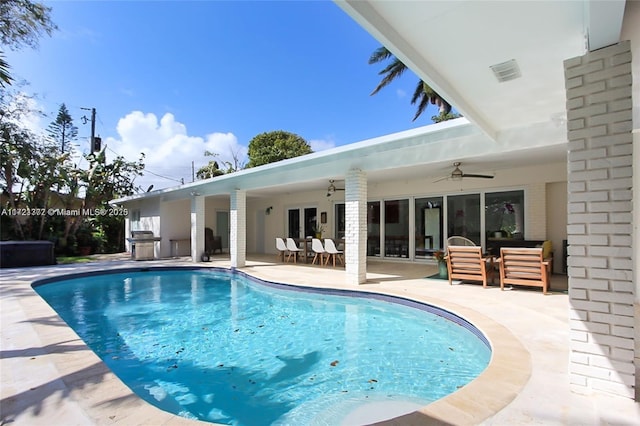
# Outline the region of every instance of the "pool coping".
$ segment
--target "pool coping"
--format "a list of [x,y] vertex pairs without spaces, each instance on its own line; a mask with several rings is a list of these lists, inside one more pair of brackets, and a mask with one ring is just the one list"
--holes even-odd
[[[140,419],[157,424],[213,424],[186,419],[160,410],[133,394],[79,338],[69,327],[56,325],[57,329],[52,333],[52,323],[38,322],[38,318],[55,318],[62,322],[54,311],[30,286],[36,281],[41,285],[60,276],[76,275],[65,273],[65,268],[57,268],[53,273],[54,277],[38,279],[28,278],[19,282],[28,287],[32,294],[22,291],[20,297],[14,299],[20,307],[26,321],[18,321],[23,327],[31,327],[37,339],[44,348],[54,348],[28,360],[47,363],[59,376],[50,385],[57,389],[60,385],[69,388],[65,394],[78,405],[76,415],[86,417],[96,424],[103,424],[107,418],[111,424],[139,424]],[[353,292],[380,294],[412,300],[442,308],[468,321],[481,330],[491,344],[492,356],[488,367],[476,379],[457,391],[414,412],[389,420],[382,421],[376,424],[477,424],[490,417],[509,404],[526,384],[531,374],[531,361],[530,354],[516,337],[504,326],[474,310],[451,302],[418,295],[408,295],[402,291],[385,288],[368,289],[361,286],[347,288]],[[3,421],[9,421],[11,417],[5,418],[7,403],[21,405],[14,397],[6,398],[5,376],[3,371]],[[209,266],[179,265],[157,265],[153,269],[207,269]],[[287,283],[285,279],[277,284],[294,285],[300,287],[325,288],[344,290],[344,285],[327,285],[317,286]],[[100,265],[86,265],[79,274],[92,275],[103,272]],[[128,265],[110,268],[109,272],[123,272],[129,270],[143,270],[149,268]],[[258,271],[235,270],[247,276],[271,283],[269,278],[261,277]],[[67,342],[74,342],[74,353],[55,350]],[[24,390],[16,395],[21,398],[29,395],[29,391]],[[26,406],[41,409],[50,403],[45,400],[44,405]],[[29,388],[36,396],[40,387]],[[7,299],[3,297],[3,317]],[[104,410],[117,413],[107,415]],[[3,321],[3,334],[5,334],[5,321]],[[3,335],[3,348],[7,345]],[[220,266],[216,266],[222,269],[233,269]]]

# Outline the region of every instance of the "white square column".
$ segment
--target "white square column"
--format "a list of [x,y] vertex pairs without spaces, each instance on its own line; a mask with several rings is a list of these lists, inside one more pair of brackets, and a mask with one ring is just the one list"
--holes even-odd
[[636,381],[634,359],[636,313],[634,309],[635,293],[632,238],[634,225],[632,192],[633,187],[632,82],[632,55],[629,42],[625,41],[578,57],[566,60],[564,64],[567,101],[568,147],[568,235],[569,253],[568,264],[570,311],[570,352],[569,370],[572,389],[579,392],[599,391],[629,398],[634,398]]
[[205,206],[204,197],[200,195],[193,195],[191,199],[191,212],[190,216],[191,220],[191,256],[193,262],[201,262],[201,257],[205,249],[205,237],[204,233],[205,223]]
[[366,174],[360,170],[350,170],[345,179],[345,258],[346,284],[364,284],[366,280],[367,253],[366,255],[367,241],[367,185]]
[[236,190],[230,194],[230,252],[231,268],[237,268],[244,267],[246,263],[246,192],[242,190]]

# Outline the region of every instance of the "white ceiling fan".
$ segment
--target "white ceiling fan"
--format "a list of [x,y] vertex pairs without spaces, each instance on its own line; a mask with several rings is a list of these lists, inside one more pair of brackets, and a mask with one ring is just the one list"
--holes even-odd
[[334,180],[330,180],[330,185],[328,186],[327,193],[327,197],[331,197],[336,191],[344,191],[344,189],[336,188],[334,184]]
[[455,181],[459,181],[465,178],[475,178],[490,179],[494,179],[494,175],[472,174],[463,173],[459,167],[461,164],[461,162],[453,162],[454,169],[450,175],[444,177],[435,181],[437,182],[448,179]]

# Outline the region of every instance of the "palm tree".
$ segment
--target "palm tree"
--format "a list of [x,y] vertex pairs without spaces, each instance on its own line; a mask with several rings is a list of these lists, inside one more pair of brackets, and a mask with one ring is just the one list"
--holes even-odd
[[[375,50],[369,59],[368,64],[375,64],[390,59],[390,63],[382,70],[377,74],[385,76],[371,94],[374,95],[404,73],[408,68],[384,46],[382,46]],[[426,83],[420,79],[411,100],[412,105],[417,103],[418,107],[417,111],[412,121],[415,121],[424,111],[429,103],[439,106],[440,116],[448,115],[451,110],[451,105],[445,100]]]
[[9,72],[9,66],[5,59],[2,51],[0,51],[0,87],[2,88],[6,86],[11,84],[12,80],[13,80]]

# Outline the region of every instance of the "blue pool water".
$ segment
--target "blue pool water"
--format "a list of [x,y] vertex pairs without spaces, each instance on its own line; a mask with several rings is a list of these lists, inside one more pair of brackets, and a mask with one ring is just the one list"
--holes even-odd
[[465,321],[445,312],[441,316],[424,311],[438,309],[413,302],[391,303],[388,297],[365,295],[354,297],[320,291],[303,291],[296,287],[260,283],[241,274],[222,270],[152,270],[94,275],[35,285],[36,290],[104,361],[119,378],[141,397],[160,408],[186,417],[221,423],[243,425],[292,424],[337,424],[371,404],[403,404],[409,411],[452,393],[479,375],[489,363],[491,352],[482,335]]

